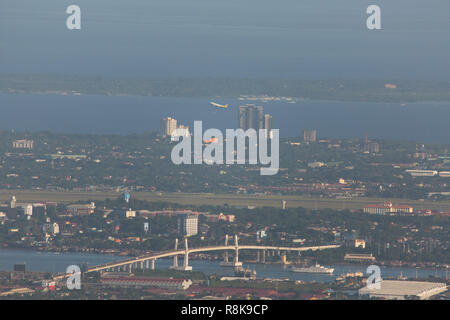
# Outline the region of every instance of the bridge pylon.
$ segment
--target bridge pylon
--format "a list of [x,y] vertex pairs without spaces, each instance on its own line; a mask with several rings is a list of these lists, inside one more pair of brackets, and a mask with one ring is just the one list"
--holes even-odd
[[189,266],[189,255],[188,240],[189,239],[185,238],[185,251],[184,255],[183,266],[179,266],[179,267],[173,269],[175,269],[185,271],[192,271],[192,266]]
[[[223,254],[224,260],[224,261],[220,263],[221,266],[230,267],[234,266],[233,265],[233,262],[230,262],[229,259],[229,254],[228,250],[225,250]],[[226,235],[225,236],[225,246],[228,247],[229,238],[228,234]]]
[[[178,267],[178,255],[175,255],[173,258],[173,264],[172,269],[178,269],[179,265]],[[176,252],[178,249],[178,239],[179,238],[175,239],[175,244],[174,248]]]
[[242,266],[242,262],[239,261],[239,252],[238,237],[236,234],[234,238],[235,242],[234,247],[235,252],[234,256],[233,267],[240,267]]
[[287,265],[288,263],[287,259],[287,255],[286,252],[282,252],[280,258],[281,256],[281,261],[283,265]]

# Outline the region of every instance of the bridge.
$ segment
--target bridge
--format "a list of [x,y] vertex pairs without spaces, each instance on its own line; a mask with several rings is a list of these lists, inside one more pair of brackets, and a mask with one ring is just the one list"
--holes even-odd
[[[184,249],[178,249],[178,239],[175,240],[175,246],[173,250],[166,251],[148,254],[122,261],[109,263],[92,267],[85,271],[84,273],[108,271],[132,271],[138,269],[155,269],[155,263],[157,259],[173,257],[173,264],[172,269],[187,271],[192,270],[192,266],[189,266],[189,254],[194,253],[205,252],[224,251],[224,260],[221,265],[226,266],[239,267],[243,265],[239,260],[239,250],[257,250],[257,258],[258,262],[265,263],[266,252],[278,252],[282,258],[284,263],[286,263],[286,252],[290,251],[299,252],[313,250],[313,251],[320,250],[332,249],[341,247],[341,245],[330,245],[303,247],[266,246],[252,245],[239,245],[237,235],[234,236],[234,244],[229,245],[229,239],[227,234],[224,245],[210,246],[195,248],[190,249],[188,245],[188,239],[184,238]],[[54,280],[61,280],[73,274],[62,274],[54,277]],[[234,251],[234,258],[232,262],[228,260],[228,251]],[[183,266],[178,266],[178,256],[184,255]]]

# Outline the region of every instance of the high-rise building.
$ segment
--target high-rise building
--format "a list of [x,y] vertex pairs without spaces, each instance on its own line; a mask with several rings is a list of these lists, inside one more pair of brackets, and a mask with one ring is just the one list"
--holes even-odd
[[10,202],[10,206],[11,208],[15,208],[16,206],[17,201],[15,196],[13,195],[11,198]]
[[187,214],[183,213],[178,215],[178,233],[182,236],[190,236],[197,235],[198,233],[198,216],[193,214]]
[[161,128],[161,134],[164,136],[171,136],[174,130],[175,131],[177,128],[177,120],[173,118],[169,117],[167,117],[162,119]]
[[262,106],[257,106],[250,104],[249,105],[241,106],[239,108],[238,120],[239,124],[239,128],[244,130],[253,129],[258,130],[264,128],[264,111]]
[[369,152],[372,153],[378,153],[380,149],[379,144],[376,142],[371,142],[369,145]]
[[246,130],[247,124],[247,108],[244,106],[240,106],[239,109],[238,120],[239,124],[239,128]]
[[365,153],[377,153],[380,151],[380,147],[378,143],[369,140],[367,134],[366,136],[362,143],[361,144],[361,151]]
[[176,132],[172,130],[171,139],[173,141],[178,141],[179,139],[179,137],[188,137],[190,134],[189,128],[188,126],[180,125],[176,128],[177,130]]
[[44,223],[42,229],[44,233],[49,233],[53,235],[55,235],[59,234],[60,230],[58,223],[54,222],[55,223],[48,222],[46,223]]
[[267,136],[268,138],[272,138],[273,120],[272,116],[269,114],[265,114],[264,117],[264,124],[263,128],[267,130]]
[[267,129],[268,138],[272,138],[273,120],[272,116],[268,114],[264,114],[264,108],[261,106],[256,106],[252,104],[247,105],[239,107],[238,122],[239,120],[239,128],[244,130],[253,129],[257,130],[262,129]]
[[256,130],[260,129],[264,129],[264,110],[262,106],[257,106],[256,109],[256,119],[255,128]]
[[303,139],[305,142],[314,143],[316,142],[317,136],[317,131],[315,130],[304,130],[303,133]]

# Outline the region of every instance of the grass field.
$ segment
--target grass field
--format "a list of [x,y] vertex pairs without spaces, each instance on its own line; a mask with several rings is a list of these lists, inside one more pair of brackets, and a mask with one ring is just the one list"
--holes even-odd
[[[137,199],[151,201],[159,201],[175,203],[182,205],[222,205],[227,204],[231,206],[281,207],[281,201],[286,199],[288,207],[302,207],[314,209],[328,208],[341,210],[342,209],[350,209],[354,210],[359,209],[368,204],[375,204],[390,201],[396,204],[407,204],[412,206],[417,209],[428,209],[444,211],[450,211],[450,201],[444,201],[440,202],[425,200],[426,201],[398,199],[385,199],[363,198],[345,199],[313,198],[309,198],[298,196],[264,195],[211,194],[205,193],[200,194],[180,193],[164,193],[136,192],[131,195]],[[16,196],[18,202],[28,202],[51,201],[62,203],[70,203],[78,201],[99,200],[103,200],[107,198],[115,199],[122,194],[118,192],[63,192],[8,190],[0,190],[0,202],[8,201],[12,195]]]

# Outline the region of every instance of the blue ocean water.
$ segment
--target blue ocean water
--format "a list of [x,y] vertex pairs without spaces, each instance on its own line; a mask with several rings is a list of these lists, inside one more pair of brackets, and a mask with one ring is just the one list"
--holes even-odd
[[279,128],[281,137],[299,137],[304,129],[316,128],[320,138],[363,138],[366,134],[371,138],[378,138],[443,143],[450,143],[450,127],[447,122],[450,117],[450,102],[429,102],[405,104],[390,103],[312,101],[299,101],[294,104],[276,101],[263,103],[253,101],[227,100],[222,102],[231,103],[228,109],[213,108],[209,103],[210,99],[145,97],[137,96],[110,96],[88,95],[74,96],[30,94],[0,94],[0,128],[4,130],[27,131],[45,131],[69,133],[130,134],[160,130],[161,118],[169,116],[176,118],[179,122],[192,128],[195,120],[203,120],[203,129],[216,128],[221,130],[238,127],[237,118],[238,106],[249,102],[264,106],[265,113],[273,114],[274,128]]

